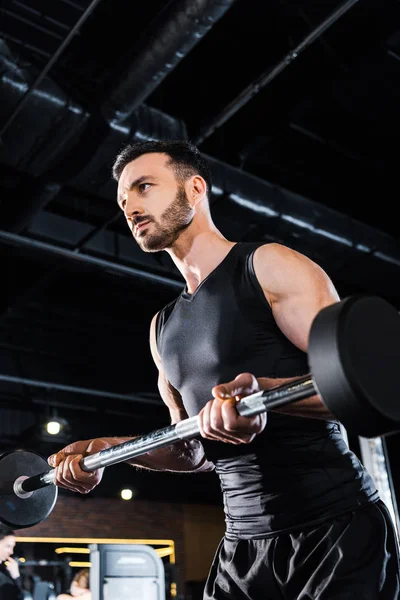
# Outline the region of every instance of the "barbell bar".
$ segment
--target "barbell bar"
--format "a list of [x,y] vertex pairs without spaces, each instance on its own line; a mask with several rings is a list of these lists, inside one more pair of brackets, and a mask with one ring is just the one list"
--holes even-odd
[[[400,365],[400,316],[396,308],[384,299],[376,296],[359,295],[348,297],[321,310],[314,319],[309,335],[308,360],[311,375],[306,375],[280,386],[244,397],[235,406],[241,416],[251,417],[319,394],[323,402],[336,419],[343,424],[348,432],[369,438],[390,435],[400,429],[400,389],[397,371]],[[46,518],[55,505],[57,494],[55,483],[55,468],[40,472],[39,467],[49,463],[35,453],[18,450],[0,456],[0,521],[14,528],[30,527]],[[185,439],[200,436],[198,414],[172,425],[130,440],[81,459],[80,465],[83,470],[88,472],[125,461]]]

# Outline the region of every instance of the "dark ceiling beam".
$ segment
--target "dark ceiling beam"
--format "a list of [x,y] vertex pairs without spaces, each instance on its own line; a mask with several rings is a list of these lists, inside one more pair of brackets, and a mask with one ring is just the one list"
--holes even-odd
[[290,129],[308,137],[313,140],[321,144],[326,146],[341,155],[354,161],[361,162],[365,162],[365,158],[361,154],[349,149],[338,143],[335,140],[329,139],[318,134],[305,127],[291,121],[288,125]]
[[[106,119],[118,122],[127,121],[161,82],[221,18],[236,0],[180,0],[168,3],[151,25],[151,30],[143,33],[142,40],[133,49],[135,55],[109,99],[103,102],[102,112]],[[18,69],[4,46],[2,50],[5,72],[13,74],[10,80],[13,90],[6,86],[5,107],[10,109],[0,128],[0,140],[7,131],[24,108],[39,104],[52,104],[61,107],[68,105],[69,100],[62,94],[51,93],[44,80],[49,71],[98,4],[100,0],[94,0],[84,12],[57,50],[34,80],[30,86],[26,85],[27,78],[21,73],[21,85],[18,85]],[[12,221],[2,227],[15,233],[21,233],[36,213],[47,205],[58,194],[62,187],[58,180],[43,181],[43,171],[35,162],[40,154],[36,151],[34,160],[30,166],[39,176],[33,184],[29,204],[18,208],[18,212],[12,216]],[[74,127],[66,126],[72,138],[79,138],[80,150],[78,154],[82,156],[85,136],[93,139],[93,129],[88,122],[89,116],[71,106],[71,111],[81,117],[75,119]],[[62,156],[68,145],[68,137],[59,129],[61,143],[55,148],[52,140],[54,128],[50,126],[47,133],[51,141],[48,145],[53,147],[43,152],[50,166],[58,155]],[[46,140],[43,129],[36,135],[39,139]],[[50,116],[51,123],[51,113],[41,110],[41,114]],[[46,119],[42,119],[43,128],[46,124]],[[54,113],[53,120],[60,118]],[[145,116],[141,110],[141,120]],[[186,137],[186,131],[182,134]]]
[[122,216],[123,212],[118,208],[114,215],[105,222],[94,228],[81,238],[73,250],[75,252],[80,252],[88,242],[101,232],[106,230],[109,227],[117,222]]
[[35,90],[37,90],[49,71],[64,51],[70,42],[77,34],[84,23],[92,13],[101,0],[93,0],[72,28],[57,50],[50,59],[37,76],[31,85],[30,85],[14,107],[12,111],[1,127],[0,132],[0,141],[5,132],[10,126],[28,101]]
[[[8,306],[0,316],[0,323],[6,317],[7,317],[28,302],[32,296],[51,281],[59,272],[62,268],[65,261],[61,260],[60,263],[50,268],[19,296],[13,301],[13,304]],[[71,251],[75,253],[80,252],[89,241],[110,225],[114,223],[122,216],[122,212],[119,210],[116,214],[106,222],[94,228],[81,238],[78,243]],[[51,190],[58,186],[49,186]],[[28,225],[29,221],[25,224]]]
[[400,61],[400,55],[396,54],[394,51],[389,49],[388,51],[387,49],[387,54],[398,61]]
[[[344,65],[339,61],[338,54],[337,52],[331,44],[327,42],[326,38],[320,36],[320,44],[327,56],[329,56],[335,63],[338,67],[344,71],[345,69]],[[307,25],[311,30],[313,26],[312,20],[308,16],[306,12],[300,7],[296,6],[294,10]]]
[[231,118],[255,96],[281,73],[285,69],[297,59],[300,54],[314,42],[321,37],[321,35],[356,4],[360,0],[348,0],[342,6],[330,15],[317,27],[308,35],[273,68],[269,68],[251,83],[212,120],[202,128],[198,134],[194,136],[193,140],[196,145],[200,145]]
[[[115,184],[110,175],[110,164],[122,145],[134,139],[162,139],[181,136],[176,133],[182,130],[182,125],[168,115],[143,105],[136,111],[131,124],[107,126],[97,137],[98,124],[94,122],[88,127],[91,116],[73,102],[49,79],[31,97],[32,103],[7,133],[7,143],[0,147],[0,161],[31,176],[44,178],[51,168],[51,176],[59,174],[63,181],[78,192],[107,199],[115,203]],[[368,263],[369,285],[382,290],[386,289],[385,280],[381,288],[380,272],[390,265],[389,277],[398,277],[400,265],[400,251],[393,238],[326,207],[208,156],[211,165],[214,184],[222,193],[215,203],[227,202],[226,215],[230,217],[231,212],[239,223],[242,218],[262,225],[266,236],[304,251],[319,263],[321,255],[332,274],[341,268],[341,275],[364,287],[366,271],[355,268],[356,263]],[[54,245],[8,234],[8,242],[44,250],[58,255],[136,276],[145,277],[169,286],[182,287],[181,283],[165,277],[58,247],[55,235]],[[0,66],[3,72],[0,82],[3,112],[24,90],[24,77],[2,46],[0,54]],[[60,155],[60,137],[67,140],[66,146]],[[7,232],[2,232],[0,240],[6,241]],[[55,122],[59,136],[54,139]],[[57,176],[50,180],[57,183]]]
[[83,264],[91,265],[101,269],[124,274],[129,276],[138,277],[149,280],[155,283],[172,287],[182,290],[184,284],[176,280],[153,273],[124,265],[85,254],[79,253],[37,240],[0,230],[0,241],[13,246],[22,247],[39,250],[48,254],[56,255],[68,260]]
[[44,208],[58,195],[62,188],[61,184],[55,182],[49,181],[41,177],[30,183],[29,188],[25,193],[29,196],[29,203],[19,205],[19,210],[7,215],[9,218],[9,223],[5,218],[1,225],[6,229],[14,233],[20,233],[28,227],[34,215]]
[[86,395],[101,397],[112,399],[117,399],[132,402],[162,406],[162,401],[138,395],[114,393],[101,390],[83,387],[66,385],[48,381],[41,381],[23,377],[0,374],[0,381],[16,384],[21,384],[25,386],[43,388],[47,390],[54,390]]
[[212,157],[205,155],[210,165],[214,189],[219,192],[212,206],[215,211],[219,211],[247,227],[251,224],[262,224],[265,241],[278,241],[302,252],[323,266],[335,280],[354,288],[376,291],[383,296],[391,296],[393,285],[393,278],[399,278],[400,260],[400,246],[397,240],[390,235],[317,202],[219,161]]
[[108,99],[102,103],[101,112],[106,121],[111,122],[123,123],[132,116],[133,112],[143,103],[165,78],[200,41],[223,16],[236,0],[178,0],[168,3],[151,24],[149,29],[144,32],[139,42],[132,50],[134,54],[133,59],[120,76],[120,81]]

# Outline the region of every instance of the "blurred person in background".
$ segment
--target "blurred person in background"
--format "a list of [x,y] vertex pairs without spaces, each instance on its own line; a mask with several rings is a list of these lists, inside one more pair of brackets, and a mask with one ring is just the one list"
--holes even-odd
[[70,593],[63,593],[57,596],[56,600],[69,600],[72,598],[78,597],[82,600],[91,600],[92,596],[90,591],[89,578],[89,568],[83,568],[76,573],[71,583],[70,589]]
[[0,525],[0,600],[23,600],[24,596],[18,561],[12,557],[16,543],[15,532],[3,525]]

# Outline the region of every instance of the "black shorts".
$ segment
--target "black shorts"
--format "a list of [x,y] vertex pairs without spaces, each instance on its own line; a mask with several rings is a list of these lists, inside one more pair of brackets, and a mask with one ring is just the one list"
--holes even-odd
[[204,591],[204,600],[400,600],[400,570],[398,541],[391,517],[384,503],[379,501],[313,527],[269,538],[252,540],[231,540],[224,538],[218,547]]

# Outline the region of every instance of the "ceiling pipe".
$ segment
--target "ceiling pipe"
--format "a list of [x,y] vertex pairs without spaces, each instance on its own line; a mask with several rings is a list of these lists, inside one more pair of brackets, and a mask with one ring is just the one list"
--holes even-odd
[[[227,202],[226,217],[234,212],[237,220],[248,217],[261,226],[270,238],[291,245],[304,241],[306,253],[318,261],[320,251],[331,265],[337,258],[340,269],[346,268],[350,278],[364,287],[367,276],[354,266],[359,261],[374,260],[369,266],[370,284],[380,289],[380,271],[389,265],[393,269],[387,275],[398,277],[400,262],[400,249],[393,238],[324,206],[210,157],[206,157],[210,161],[215,189],[219,188],[221,194],[215,203],[215,209]],[[135,132],[143,131],[144,138],[165,139],[165,128],[169,135],[181,128],[159,111],[150,111],[144,104],[133,115],[134,125],[112,125],[97,139],[93,134],[89,137],[86,127],[90,116],[74,103],[49,79],[31,97],[35,102],[19,115],[22,120],[9,129],[10,138],[6,147],[0,147],[0,161],[21,171],[44,179],[49,166],[55,164],[60,154],[60,140],[50,135],[54,128],[53,123],[57,119],[59,135],[79,145],[79,153],[75,152],[72,143],[63,152],[64,181],[79,191],[115,201],[115,183],[110,176],[110,165],[116,152],[123,144],[135,138]],[[181,289],[182,284],[174,280],[100,259],[20,236],[7,237],[9,243],[38,247],[54,254],[136,276],[149,278]],[[0,114],[4,115],[7,105],[14,103],[17,95],[22,93],[24,81],[10,57],[2,53],[0,57],[4,65],[4,74],[0,81],[2,99]],[[80,163],[72,165],[72,173],[64,174],[75,160],[76,155]],[[0,238],[6,241],[7,232],[2,231]],[[150,127],[141,126],[148,118]],[[36,144],[39,139],[42,145],[37,151]],[[33,164],[34,172],[29,171]],[[57,178],[50,181],[57,183]]]
[[21,110],[25,105],[34,91],[37,89],[46,76],[49,71],[64,51],[70,42],[79,31],[80,28],[89,17],[101,0],[93,0],[78,20],[67,36],[48,62],[37,76],[33,83],[28,88],[13,109],[11,113],[3,124],[0,130],[0,141],[4,133],[10,126],[18,115]]
[[203,154],[210,166],[216,199],[213,206],[217,207],[220,197],[232,207],[236,207],[243,216],[247,214],[248,219],[265,223],[265,232],[272,236],[276,232],[277,236],[281,235],[277,223],[283,220],[295,234],[308,233],[317,236],[340,246],[352,248],[356,251],[377,256],[382,260],[400,268],[400,247],[393,237],[337,211],[282,187],[271,183],[207,155]]
[[184,284],[176,280],[146,271],[102,259],[79,252],[69,250],[23,236],[0,230],[0,241],[13,246],[30,248],[54,255],[83,264],[91,265],[108,271],[121,273],[125,275],[147,279],[153,282],[182,290]]
[[48,390],[55,390],[79,394],[88,395],[113,399],[117,399],[132,402],[162,406],[161,401],[154,400],[150,398],[137,395],[132,395],[109,392],[101,390],[83,387],[66,385],[53,382],[36,380],[17,376],[13,376],[5,374],[0,374],[0,381],[16,384],[21,384],[26,386],[44,388]]
[[205,36],[216,23],[221,19],[236,0],[180,0],[173,2],[169,2],[152,23],[150,30],[146,30],[138,44],[132,48],[133,59],[120,75],[120,79],[109,98],[102,104],[101,111],[104,118],[109,122],[121,123],[126,121],[160,84],[163,80],[181,61]]
[[246,104],[293,62],[307,48],[341,17],[351,9],[359,0],[348,0],[330,15],[299,44],[292,50],[273,68],[269,68],[250,84],[232,101],[221,111],[219,115],[203,128],[194,138],[194,143],[199,146],[220,127],[224,124]]
[[24,178],[16,177],[18,187],[11,192],[22,200],[18,205],[10,201],[7,219],[1,228],[20,234],[33,217],[60,193],[64,184],[75,186],[82,190],[88,184],[90,194],[96,194],[96,186],[113,183],[110,177],[111,158],[117,153],[123,144],[134,139],[187,139],[186,125],[183,121],[146,105],[141,105],[124,126],[106,124],[98,115],[88,113],[61,90],[55,82],[47,78],[28,96],[24,95],[29,88],[27,83],[32,77],[32,66],[20,67],[4,42],[0,38],[0,125],[21,98],[25,96],[28,100],[19,115],[18,120],[8,128],[0,145],[0,162],[25,175],[30,176],[28,190],[23,189]]

